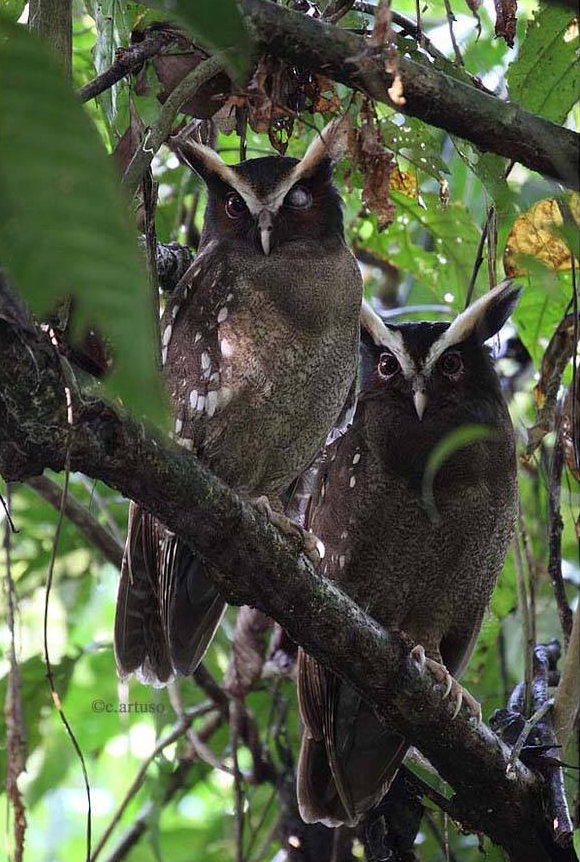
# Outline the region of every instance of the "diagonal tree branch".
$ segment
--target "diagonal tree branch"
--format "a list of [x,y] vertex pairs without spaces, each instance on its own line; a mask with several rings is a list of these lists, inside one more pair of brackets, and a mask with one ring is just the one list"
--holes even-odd
[[[188,452],[172,444],[162,434],[123,414],[90,392],[73,391],[73,426],[70,432],[70,467],[102,480],[151,511],[216,567],[215,582],[228,602],[256,606],[281,623],[293,639],[334,672],[351,683],[386,720],[429,758],[456,793],[449,805],[453,817],[470,829],[484,832],[507,851],[514,862],[575,859],[554,843],[552,831],[542,816],[542,782],[518,761],[508,778],[509,751],[485,725],[475,726],[463,710],[455,721],[450,721],[450,708],[437,686],[409,659],[409,644],[402,633],[384,631],[332,583],[316,575],[306,557],[297,553],[296,543],[283,537],[250,506],[246,505]],[[0,318],[0,471],[8,481],[24,480],[48,467],[58,471],[64,467],[69,430],[60,362],[45,334],[12,326]]]
[[[79,530],[95,548],[99,550],[105,559],[120,569],[123,553],[123,546],[113,534],[97,520],[87,507],[82,504],[70,494],[68,493],[64,508],[64,514]],[[62,488],[47,476],[43,475],[29,478],[27,482],[38,494],[56,509],[60,511],[61,505]]]
[[[415,116],[427,123],[468,140],[484,151],[490,151],[519,162],[531,169],[558,179],[573,188],[579,188],[580,135],[541,118],[512,103],[506,102],[436,70],[432,65],[419,63],[401,56],[398,62],[406,103],[401,112]],[[378,101],[390,103],[387,91],[392,84],[393,74],[386,72],[383,58],[372,53],[364,38],[342,29],[263,0],[242,0],[242,7],[258,48],[290,63],[320,72],[350,87],[365,92]]]

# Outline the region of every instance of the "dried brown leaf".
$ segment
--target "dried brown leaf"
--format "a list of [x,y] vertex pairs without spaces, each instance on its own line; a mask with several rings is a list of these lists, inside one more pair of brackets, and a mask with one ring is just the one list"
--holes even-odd
[[121,170],[121,173],[125,171],[141,142],[145,128],[132,101],[130,104],[130,122],[129,126],[117,144],[113,153],[113,158]]
[[516,16],[517,8],[517,0],[494,0],[496,14],[495,35],[504,39],[509,47],[513,47],[516,33],[516,28],[517,20]]
[[368,99],[362,105],[360,114],[361,126],[350,131],[348,149],[352,166],[359,166],[364,173],[365,179],[362,195],[363,202],[368,209],[377,215],[379,230],[386,228],[394,220],[394,206],[389,196],[391,174],[395,166],[392,153],[386,149],[373,105]]
[[[522,256],[534,257],[556,270],[569,269],[571,252],[565,242],[557,234],[557,230],[564,224],[558,201],[554,199],[548,199],[536,203],[526,212],[516,219],[508,236],[503,258],[505,272],[508,277],[516,277],[526,273],[525,262],[521,261]],[[568,202],[568,206],[576,223],[580,223],[580,195],[572,194]]]
[[330,114],[335,114],[340,113],[341,107],[341,102],[333,82],[327,77],[320,75],[315,75],[315,92],[312,107],[313,113]]

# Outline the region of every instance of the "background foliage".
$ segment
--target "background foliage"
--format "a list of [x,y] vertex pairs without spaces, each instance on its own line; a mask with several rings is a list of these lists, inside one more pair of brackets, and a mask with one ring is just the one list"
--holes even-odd
[[[105,151],[112,153],[137,115],[145,128],[158,117],[160,84],[152,69],[123,80],[81,109],[44,48],[36,44],[17,21],[25,10],[22,1],[3,0],[1,8],[8,39],[2,42],[2,135],[2,259],[36,311],[45,312],[64,291],[79,295],[79,323],[100,324],[113,344],[120,371],[108,386],[131,407],[159,419],[162,409],[154,369],[150,290],[124,210],[125,202]],[[491,239],[473,283],[475,296],[504,275],[504,264],[526,287],[498,359],[522,451],[536,419],[533,386],[538,381],[546,348],[573,297],[569,249],[557,247],[560,225],[534,219],[532,205],[562,197],[562,189],[516,164],[505,179],[508,163],[381,104],[376,110],[384,144],[395,153],[400,175],[390,181],[394,220],[386,230],[379,230],[379,216],[366,205],[364,172],[346,161],[338,168],[337,181],[344,200],[347,235],[363,266],[366,292],[393,313],[402,306],[405,319],[447,316],[464,307],[485,222]],[[48,625],[48,643],[61,701],[87,762],[92,794],[93,833],[97,840],[115,813],[145,758],[177,719],[169,692],[117,681],[111,642],[118,571],[65,519],[58,547]],[[18,602],[16,633],[28,751],[27,770],[20,781],[28,818],[26,858],[31,862],[82,859],[85,851],[86,800],[79,763],[50,700],[43,655],[43,605],[57,514],[32,488],[20,485],[10,490],[12,517],[19,532],[7,537]],[[433,0],[422,9],[424,33],[437,49],[436,64],[452,76],[476,76],[485,86],[543,116],[578,130],[577,78],[578,24],[564,7],[520,3],[515,48],[495,37],[492,5],[479,7],[480,34],[468,7],[455,0],[455,31],[464,65],[456,67],[444,4]],[[177,794],[164,801],[177,753],[187,757],[188,741],[182,738],[155,757],[100,858],[106,859],[120,838],[144,811],[148,829],[123,858],[137,862],[152,860],[226,862],[236,855],[233,776],[202,760],[192,760]],[[525,653],[514,554],[510,554],[463,682],[482,703],[485,718],[504,703],[514,683],[523,678]],[[548,502],[554,434],[550,434],[520,470],[523,534],[526,539],[538,642],[563,637],[548,571]],[[79,88],[112,63],[117,46],[129,44],[132,28],[168,18],[166,5],[89,0],[74,3],[73,81]],[[203,211],[203,186],[164,148],[153,161],[154,180],[158,183],[157,240],[197,244]],[[299,727],[293,681],[266,678],[246,700],[276,761],[282,748],[274,743],[284,728],[296,753]],[[279,846],[273,830],[278,812],[271,785],[246,786],[246,859],[273,860]],[[570,455],[562,479],[562,563],[569,600],[575,606],[580,582],[578,547],[578,465]],[[122,543],[128,504],[103,485],[74,474],[69,491]],[[434,810],[419,835],[418,857],[425,862],[443,859],[442,836],[448,836],[450,853],[463,862],[479,859],[477,836],[461,834]],[[287,153],[300,156],[332,110],[348,110],[355,118],[362,105],[344,86],[336,86],[295,124]],[[230,2],[200,3],[192,21],[203,44],[228,49],[243,27]],[[231,650],[235,612],[231,609],[205,663],[216,679],[223,678]],[[210,739],[215,757],[231,770],[233,749],[223,724]],[[268,134],[247,130],[247,157],[272,152]],[[220,132],[216,147],[227,161],[239,160],[238,135]],[[150,703],[156,711],[144,714],[99,711],[101,704]],[[199,687],[180,681],[181,703],[188,708],[206,699]],[[372,19],[353,9],[339,26],[372,27]],[[401,29],[398,47],[420,60],[416,42]],[[412,19],[415,0],[399,0],[395,11]],[[249,61],[242,52],[231,61],[238,75]],[[6,803],[0,809],[3,836],[9,836]],[[250,752],[240,748],[240,769],[250,768]],[[185,2],[170,5],[187,16],[193,7]],[[498,851],[486,845],[489,861],[502,858]],[[562,385],[571,384],[572,366],[568,363]],[[8,649],[9,633],[2,630],[2,647]],[[570,800],[578,793],[569,774]]]

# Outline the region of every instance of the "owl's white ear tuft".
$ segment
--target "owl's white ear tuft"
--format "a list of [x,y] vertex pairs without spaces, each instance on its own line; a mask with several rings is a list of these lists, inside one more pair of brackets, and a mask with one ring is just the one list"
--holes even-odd
[[415,373],[416,369],[405,347],[401,333],[388,327],[367,301],[363,299],[361,308],[360,321],[363,328],[369,335],[377,347],[385,347],[393,353],[399,362],[404,376],[409,377]]
[[169,139],[169,146],[185,164],[197,173],[207,185],[213,176],[228,185],[242,196],[252,213],[260,210],[260,205],[250,184],[245,180],[223,161],[219,154],[209,147],[198,142],[190,137],[186,138],[180,134]]
[[426,365],[432,365],[449,347],[462,342],[474,335],[481,344],[498,332],[504,324],[516,306],[521,291],[520,287],[509,280],[505,280],[469,306],[455,318],[449,327],[432,347],[426,361]]
[[321,132],[317,134],[309,146],[305,154],[294,170],[294,182],[303,177],[311,176],[317,169],[324,159],[329,159],[332,164],[338,162],[345,153],[348,141],[348,123],[346,117],[340,117],[329,122]]

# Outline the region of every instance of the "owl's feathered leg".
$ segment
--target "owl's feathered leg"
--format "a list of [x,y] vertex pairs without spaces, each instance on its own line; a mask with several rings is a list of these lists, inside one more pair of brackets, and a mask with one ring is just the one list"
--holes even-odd
[[453,707],[452,720],[457,716],[464,702],[472,716],[476,718],[479,724],[482,720],[482,713],[481,706],[469,692],[450,674],[445,665],[426,656],[424,647],[419,643],[411,651],[411,656],[419,665],[421,669],[427,668],[437,681],[441,683],[444,687],[443,699],[449,697]]
[[307,530],[299,524],[273,508],[268,497],[261,496],[250,500],[251,504],[275,526],[285,535],[299,537],[303,544],[304,551],[316,566],[324,557],[325,550],[323,544],[312,532]]

